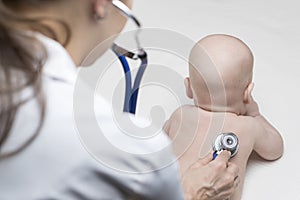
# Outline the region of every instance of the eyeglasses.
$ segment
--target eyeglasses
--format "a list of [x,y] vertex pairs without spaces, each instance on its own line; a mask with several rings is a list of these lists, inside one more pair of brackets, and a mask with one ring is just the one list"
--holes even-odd
[[114,44],[112,48],[117,48],[114,50],[116,50],[123,55],[132,59],[137,59],[140,57],[141,57],[145,56],[146,52],[144,50],[141,46],[140,40],[139,37],[141,30],[141,24],[138,19],[134,16],[132,12],[122,1],[118,0],[112,0],[112,4],[127,17],[133,21],[136,25],[138,29],[136,30],[135,35],[135,39],[137,46],[137,52],[135,53],[128,51],[122,48],[115,44]]
[[[122,2],[119,0],[112,0],[112,4],[118,9],[127,17],[131,19],[136,25],[137,29],[135,33],[135,40],[137,44],[137,52],[135,53],[127,50],[121,47],[114,43],[112,46],[112,49],[119,59],[123,67],[124,72],[125,76],[125,95],[123,111],[135,114],[138,96],[139,89],[142,78],[148,63],[147,54],[142,47],[139,39],[139,35],[141,30],[141,24],[133,14],[131,10]],[[141,63],[136,76],[134,80],[134,83],[132,87],[132,82],[131,71],[128,63],[126,57],[136,60],[139,59]]]

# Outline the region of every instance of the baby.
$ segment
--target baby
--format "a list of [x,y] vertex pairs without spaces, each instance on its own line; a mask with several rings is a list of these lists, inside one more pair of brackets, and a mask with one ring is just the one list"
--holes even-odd
[[249,47],[240,40],[232,36],[217,34],[215,35],[210,35],[200,40],[193,48],[190,54],[189,78],[185,78],[186,93],[188,97],[193,99],[195,105],[185,105],[176,110],[165,124],[164,129],[165,131],[173,141],[174,152],[179,158],[181,176],[183,176],[186,170],[194,163],[209,152],[216,137],[221,133],[227,133],[231,132],[237,135],[239,142],[239,149],[237,154],[230,161],[239,166],[239,177],[241,182],[237,188],[235,194],[230,198],[236,200],[241,198],[244,177],[248,159],[252,151],[254,151],[263,158],[267,160],[275,160],[281,157],[283,153],[283,141],[279,133],[260,113],[257,104],[253,99],[251,94],[254,86],[252,82],[253,60],[253,56]]

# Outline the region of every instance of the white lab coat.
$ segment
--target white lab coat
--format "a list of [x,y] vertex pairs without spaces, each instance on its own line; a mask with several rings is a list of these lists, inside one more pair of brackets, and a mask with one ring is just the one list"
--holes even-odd
[[[177,161],[161,169],[145,173],[132,174],[119,171],[98,162],[85,149],[77,132],[73,116],[73,93],[77,70],[69,55],[60,44],[42,35],[37,35],[48,51],[48,58],[44,67],[43,78],[43,86],[46,98],[46,116],[43,127],[38,136],[30,146],[20,153],[6,160],[0,160],[0,200],[50,199],[69,200],[85,199],[89,200],[108,199],[154,199],[169,200],[184,199],[179,179]],[[13,149],[26,140],[36,127],[39,118],[36,102],[30,101],[21,108],[17,115],[10,138],[2,150],[7,151]],[[139,171],[151,166],[149,169],[159,168],[161,162],[168,158],[174,158],[170,151],[164,151],[154,158],[144,159],[135,154],[125,157],[112,151],[102,144],[100,139],[98,151],[109,160],[121,165],[130,171]],[[165,145],[169,142],[166,136],[162,135],[155,141],[144,142],[120,140],[117,135],[122,133],[114,125],[106,103],[101,97],[97,97],[101,103],[97,117],[105,124],[105,128],[111,129],[112,134],[110,140],[114,140],[114,145],[123,145],[128,142],[131,149],[153,151],[159,146]],[[82,124],[86,123],[87,134],[95,131],[89,127],[89,120],[82,114]],[[24,99],[31,91],[24,91]]]

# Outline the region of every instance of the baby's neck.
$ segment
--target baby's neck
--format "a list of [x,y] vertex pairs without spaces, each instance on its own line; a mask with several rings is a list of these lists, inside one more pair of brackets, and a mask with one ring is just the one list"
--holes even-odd
[[208,105],[210,106],[205,105],[201,105],[195,104],[195,106],[199,107],[199,108],[208,112],[221,113],[221,112],[232,113],[238,115],[244,115],[245,113],[244,109],[239,109],[232,107],[223,106],[219,106],[213,105],[215,106]]

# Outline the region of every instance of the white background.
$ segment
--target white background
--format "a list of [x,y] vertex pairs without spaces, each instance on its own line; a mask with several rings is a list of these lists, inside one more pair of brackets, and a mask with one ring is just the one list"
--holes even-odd
[[[284,156],[276,162],[268,162],[260,160],[251,160],[248,166],[244,189],[243,200],[259,199],[263,200],[270,199],[282,200],[291,199],[300,199],[300,166],[298,145],[300,138],[299,126],[300,102],[300,79],[299,75],[300,69],[300,27],[299,23],[300,15],[300,3],[296,0],[248,0],[180,0],[135,0],[133,10],[135,14],[142,22],[144,27],[151,27],[169,29],[184,35],[196,41],[209,34],[218,33],[224,33],[236,36],[248,44],[254,53],[255,59],[254,81],[256,85],[254,91],[254,96],[260,107],[261,112],[282,134],[285,144]],[[163,95],[163,89],[154,85],[156,92],[143,90],[139,100],[139,113],[146,114],[154,104],[161,104],[168,117],[178,106],[172,94]],[[162,53],[153,53],[150,62],[169,63],[184,77],[187,75],[187,64],[172,60]],[[133,26],[129,24],[125,30],[131,30]]]

